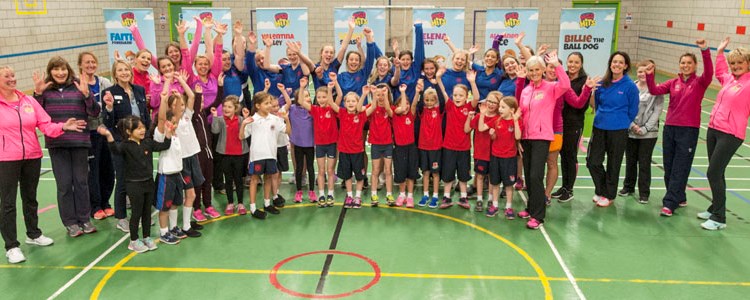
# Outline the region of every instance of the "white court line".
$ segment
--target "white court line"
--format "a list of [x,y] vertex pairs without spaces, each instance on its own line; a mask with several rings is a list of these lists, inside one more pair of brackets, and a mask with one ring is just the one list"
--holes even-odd
[[[750,188],[727,188],[726,191],[745,192],[746,192],[750,191]],[[595,187],[593,186],[580,186],[576,184],[573,189],[595,189]],[[650,187],[651,190],[666,190],[666,187]],[[709,189],[709,187],[695,187],[693,188],[705,189]]]
[[[562,268],[566,276],[573,287],[576,293],[580,299],[585,300],[586,298],[578,285],[576,280],[572,273],[565,263],[562,257],[546,231],[543,225],[540,226],[540,230],[558,262]],[[519,195],[526,204],[528,202],[524,193],[519,191]]]
[[[735,160],[748,160],[748,158],[740,157],[733,157],[730,159]],[[694,159],[708,159],[708,157],[706,156],[694,156]],[[660,158],[658,159],[663,159],[663,156],[657,155],[652,155],[652,159],[655,159]],[[587,155],[584,155],[580,154],[576,156],[578,157],[576,158],[583,159],[587,157]]]

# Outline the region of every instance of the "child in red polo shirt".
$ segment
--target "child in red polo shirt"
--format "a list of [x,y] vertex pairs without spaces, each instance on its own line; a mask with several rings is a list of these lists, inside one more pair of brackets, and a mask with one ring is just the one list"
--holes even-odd
[[[417,110],[418,96],[410,105],[406,95],[407,85],[401,84],[399,88],[401,97],[393,111],[394,113],[392,120],[395,140],[394,157],[394,182],[399,185],[399,196],[396,205],[401,207],[405,202],[406,208],[413,208],[414,204],[413,195],[414,183],[418,176],[418,154],[414,135],[415,131],[414,127],[416,108]],[[420,78],[417,83],[417,93],[421,92],[423,86],[423,82]],[[424,190],[428,190],[427,186]]]
[[[467,134],[474,130],[473,148],[475,180],[477,199],[475,211],[479,212],[483,211],[483,188],[484,178],[489,174],[490,152],[491,137],[488,131],[479,131],[479,122],[482,121],[487,124],[494,124],[499,117],[498,112],[498,104],[502,95],[499,91],[494,91],[489,93],[485,102],[480,104],[480,114],[475,114],[475,112],[471,112],[464,125],[464,130]],[[492,194],[490,194],[488,201],[492,198]]]
[[480,121],[478,131],[483,132],[488,131],[492,140],[491,146],[490,171],[490,189],[493,197],[492,203],[488,204],[486,215],[491,218],[498,213],[499,185],[502,181],[506,195],[505,217],[508,219],[514,219],[514,213],[512,206],[513,186],[516,180],[517,158],[517,142],[521,137],[521,126],[520,113],[517,100],[511,96],[501,97],[499,102],[498,111],[500,118],[495,119],[495,121],[490,123]]
[[[439,93],[433,88],[429,88],[425,90],[422,98],[420,85],[417,85],[418,92],[416,93],[413,103],[417,103],[417,117],[420,121],[420,125],[418,143],[420,169],[422,170],[424,195],[418,204],[420,206],[425,206],[429,200],[429,207],[434,209],[438,207],[441,158],[442,138],[443,140],[442,123],[444,114],[445,100],[443,93]],[[433,197],[430,197],[429,191],[430,185],[430,179],[432,179]]]
[[377,192],[380,173],[383,172],[385,177],[384,184],[386,188],[386,201],[389,206],[399,205],[400,207],[406,199],[399,197],[399,201],[395,201],[392,192],[392,185],[393,181],[392,172],[393,144],[393,135],[391,123],[391,118],[393,114],[392,102],[392,94],[390,89],[386,83],[380,83],[371,92],[373,96],[373,102],[367,106],[367,110],[373,109],[372,114],[368,114],[370,126],[368,141],[371,145],[371,152],[372,170],[370,182],[371,194],[371,207],[378,207],[378,199]]

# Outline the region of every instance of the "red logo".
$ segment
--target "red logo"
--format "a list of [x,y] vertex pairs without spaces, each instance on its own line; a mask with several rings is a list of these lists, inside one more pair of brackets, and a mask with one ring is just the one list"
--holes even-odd
[[519,13],[517,12],[510,12],[505,14],[505,20],[504,24],[507,28],[508,27],[512,28],[520,24]]
[[435,27],[442,27],[442,26],[447,24],[447,21],[445,17],[445,13],[443,12],[435,12],[431,14],[431,25]]
[[581,28],[587,28],[587,29],[593,26],[596,26],[595,15],[595,13],[591,12],[581,13],[579,24]]
[[122,24],[124,27],[128,27],[132,25],[135,21],[135,17],[133,12],[126,12],[121,14]]
[[356,26],[361,27],[367,24],[368,24],[367,15],[365,11],[357,11],[352,14],[352,16],[356,25]]
[[260,172],[262,169],[262,165],[258,164],[255,164],[254,167],[255,172]]
[[199,14],[199,18],[204,21],[209,20],[207,19],[212,19],[213,15],[212,16],[212,12],[203,12]]
[[274,15],[275,22],[274,23],[275,27],[280,28],[284,28],[290,24],[288,13],[284,12],[280,13],[278,13]]

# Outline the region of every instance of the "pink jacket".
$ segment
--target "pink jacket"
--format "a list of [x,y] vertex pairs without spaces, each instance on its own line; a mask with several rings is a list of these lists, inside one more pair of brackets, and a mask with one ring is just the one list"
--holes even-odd
[[12,161],[41,158],[43,154],[36,132],[37,127],[47,136],[53,138],[60,137],[63,133],[63,123],[52,123],[50,117],[34,98],[26,95],[19,91],[14,91],[20,100],[16,103],[11,103],[0,96],[0,143],[2,147],[0,154],[0,161]]
[[558,65],[555,70],[558,80],[557,82],[551,82],[543,80],[536,86],[533,82],[524,88],[525,78],[517,78],[517,84],[516,95],[519,100],[522,116],[522,139],[533,140],[546,140],[550,141],[554,140],[553,117],[557,99],[563,96],[570,88],[570,80],[562,66]]
[[746,73],[739,77],[738,79],[728,71],[728,65],[725,57],[723,53],[717,54],[716,77],[721,84],[722,88],[717,95],[717,99],[710,116],[709,127],[732,135],[744,141],[750,113],[750,79],[750,73]]

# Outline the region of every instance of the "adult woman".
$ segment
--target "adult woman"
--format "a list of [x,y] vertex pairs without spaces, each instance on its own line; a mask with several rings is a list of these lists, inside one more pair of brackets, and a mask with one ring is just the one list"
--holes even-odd
[[16,226],[16,197],[19,185],[23,208],[23,213],[27,234],[26,243],[42,246],[52,245],[53,240],[43,235],[38,226],[38,203],[36,197],[36,192],[40,176],[42,152],[36,133],[37,128],[47,136],[52,138],[61,136],[66,131],[74,131],[81,132],[86,128],[84,120],[69,119],[64,123],[52,123],[50,117],[39,104],[36,100],[24,94],[16,89],[17,81],[13,69],[6,66],[0,66],[0,134],[2,138],[2,150],[0,154],[0,199],[2,210],[0,217],[0,230],[5,244],[6,256],[10,263],[20,263],[26,259],[19,247]]
[[662,201],[663,207],[669,209],[671,213],[678,208],[687,205],[687,200],[685,191],[697,143],[701,118],[701,103],[706,90],[711,82],[714,71],[708,45],[704,39],[700,39],[695,42],[700,47],[705,72],[700,76],[695,75],[697,61],[695,55],[691,53],[685,53],[679,58],[680,72],[679,76],[656,86],[652,66],[646,78],[650,93],[654,95],[661,95],[669,93],[669,101],[662,140],[664,175],[667,191]]
[[[526,225],[531,229],[536,229],[543,224],[546,212],[544,178],[545,164],[547,160],[550,144],[554,137],[552,122],[556,101],[567,92],[570,87],[569,79],[563,68],[559,65],[556,50],[546,56],[547,63],[554,66],[558,81],[552,82],[544,80],[543,75],[545,68],[545,63],[540,56],[532,56],[527,59],[526,67],[517,71],[517,87],[516,96],[519,100],[522,119],[522,137],[521,144],[524,157],[523,164],[529,198],[527,209],[518,213],[521,218],[530,218]],[[526,76],[530,80],[529,84],[525,88]]]
[[[115,214],[109,203],[109,198],[111,197],[114,186],[114,170],[110,151],[108,149],[106,138],[97,133],[96,128],[103,123],[103,114],[100,113],[97,117],[88,119],[88,127],[90,134],[91,147],[89,150],[89,175],[88,179],[89,189],[89,195],[91,206],[91,214],[95,219],[100,220]],[[91,52],[86,51],[80,53],[78,57],[78,66],[81,74],[85,74],[88,79],[89,90],[98,105],[103,107],[103,95],[102,91],[112,86],[112,83],[106,78],[95,75],[98,68],[98,58]]]
[[[593,199],[597,206],[606,207],[612,204],[616,196],[620,169],[627,142],[628,129],[638,113],[639,92],[637,87],[626,73],[630,70],[630,59],[627,53],[618,51],[610,55],[607,70],[599,88],[595,91],[594,98],[596,113],[593,126],[592,135],[588,148],[587,166],[591,174],[595,189],[595,195]],[[606,171],[603,165],[605,154],[607,158]]]
[[473,70],[477,71],[476,83],[479,90],[479,99],[485,99],[490,91],[495,91],[500,87],[501,79],[503,72],[498,66],[498,62],[500,58],[500,53],[495,49],[491,48],[485,51],[483,60],[484,64],[483,66],[476,64],[471,65]]
[[[97,230],[90,221],[91,205],[89,198],[88,181],[88,155],[91,145],[89,133],[69,132],[56,138],[45,137],[45,145],[49,150],[54,175],[57,187],[57,193],[58,207],[62,222],[71,237],[79,236],[84,233],[92,233]],[[56,55],[48,62],[45,78],[36,72],[33,77],[34,83],[34,97],[50,116],[53,122],[61,122],[70,118],[81,120],[99,116],[101,108],[96,102],[90,92],[88,86],[89,79],[87,74],[81,74],[81,81],[75,79],[75,73],[66,60]]]
[[[119,120],[131,115],[138,116],[147,128],[151,126],[151,118],[147,108],[146,92],[142,86],[132,84],[133,76],[133,70],[126,61],[120,60],[116,60],[112,67],[113,78],[115,85],[105,90],[103,99],[105,104],[104,124],[110,129],[116,141],[122,141],[120,130],[112,130],[119,121]],[[126,198],[124,176],[124,163],[122,155],[112,154],[113,159],[116,179],[115,192],[115,218],[118,219],[117,228],[125,232],[129,232],[129,223],[127,218],[126,205]],[[171,65],[171,61],[167,58],[167,63]]]
[[465,50],[456,48],[452,43],[448,35],[446,34],[443,39],[447,46],[452,49],[451,64],[452,62],[451,68],[448,68],[442,76],[442,81],[444,85],[447,95],[452,95],[455,85],[460,84],[468,85],[468,80],[466,76],[467,72],[471,68],[469,52]]
[[[712,203],[706,211],[698,214],[698,218],[707,220],[700,225],[706,230],[718,230],[726,227],[726,185],[724,177],[727,165],[745,138],[750,112],[750,89],[747,88],[750,83],[750,51],[741,47],[735,49],[730,52],[727,58],[724,57],[724,50],[730,41],[727,36],[717,49],[716,77],[723,86],[717,95],[717,101],[712,110],[707,137],[708,157],[709,161],[707,175],[712,193]],[[732,72],[728,71],[727,61]]]

